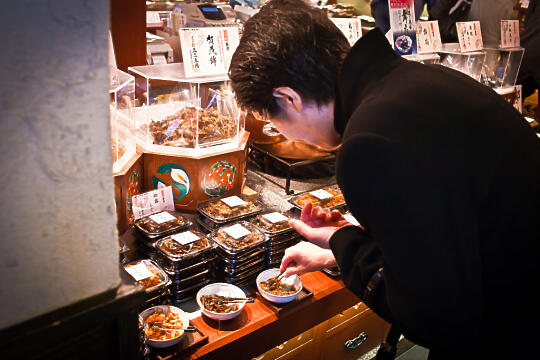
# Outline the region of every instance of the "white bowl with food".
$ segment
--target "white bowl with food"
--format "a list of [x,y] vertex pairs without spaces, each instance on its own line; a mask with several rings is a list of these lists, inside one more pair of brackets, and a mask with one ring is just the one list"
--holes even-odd
[[189,328],[189,318],[187,314],[177,307],[165,305],[161,305],[148,308],[139,314],[143,321],[143,328],[146,335],[146,341],[148,345],[157,348],[164,348],[172,346],[180,342],[184,335],[184,329]]
[[212,319],[217,320],[228,320],[234,318],[240,314],[246,302],[241,299],[246,299],[245,293],[238,287],[234,285],[226,283],[212,283],[199,290],[196,297],[197,302],[203,314]]
[[287,303],[293,301],[299,294],[303,286],[300,277],[296,274],[286,278],[282,278],[278,281],[268,281],[277,277],[278,277],[280,273],[279,269],[274,268],[263,271],[256,278],[257,287],[261,295],[267,300],[276,303]]

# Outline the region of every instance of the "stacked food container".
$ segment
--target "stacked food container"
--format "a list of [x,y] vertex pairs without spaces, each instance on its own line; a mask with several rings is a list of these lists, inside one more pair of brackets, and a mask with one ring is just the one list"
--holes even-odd
[[198,206],[199,216],[198,221],[207,231],[213,231],[221,227],[236,221],[256,215],[262,211],[262,205],[257,201],[255,201],[243,195],[232,196],[203,203]]
[[166,273],[161,269],[157,263],[149,259],[143,259],[141,260],[134,261],[124,265],[124,270],[130,274],[135,280],[144,287],[147,294],[147,298],[146,302],[149,306],[162,302],[167,292],[167,288],[171,283],[171,281]]
[[259,215],[252,221],[266,236],[266,247],[268,251],[267,263],[268,267],[279,267],[282,259],[287,248],[294,245],[299,242],[300,236],[289,224],[290,217],[286,213],[278,212],[269,212]]
[[312,191],[306,192],[293,197],[289,199],[289,202],[295,207],[300,210],[306,205],[310,203],[314,206],[319,206],[323,208],[337,209],[347,206],[343,195],[341,191],[337,185],[333,185]]

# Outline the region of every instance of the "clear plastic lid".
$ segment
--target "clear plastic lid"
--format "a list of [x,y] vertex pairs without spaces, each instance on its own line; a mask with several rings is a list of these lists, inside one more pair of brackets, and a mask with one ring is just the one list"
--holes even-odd
[[171,233],[172,232],[178,231],[189,225],[189,221],[181,215],[170,211],[164,211],[147,216],[135,221],[134,225],[146,235],[150,237],[154,237]]
[[282,212],[269,212],[262,214],[258,215],[252,222],[257,226],[264,232],[270,236],[273,236],[294,231],[294,229],[289,225],[289,221],[291,218]]
[[256,201],[254,201],[243,195],[233,196],[207,202],[199,205],[198,211],[216,223],[232,221],[259,213],[262,209],[261,204]]
[[130,274],[138,283],[145,287],[146,292],[149,293],[162,288],[168,285],[170,281],[167,275],[153,260],[147,259],[143,259],[136,261],[124,265],[124,270]]
[[334,209],[346,205],[344,197],[341,191],[337,185],[333,185],[316,190],[303,193],[290,199],[291,204],[300,209],[301,209],[310,202],[314,206],[321,206],[319,207]]
[[177,233],[158,240],[155,245],[157,249],[170,259],[176,261],[195,256],[211,249],[212,247],[211,243],[205,235],[198,231],[194,230],[188,230],[183,232]]
[[211,234],[212,240],[220,247],[226,250],[230,253],[235,253],[239,251],[254,247],[264,242],[265,238],[264,234],[254,225],[246,221],[239,221],[239,222],[226,226],[224,226],[215,231]]

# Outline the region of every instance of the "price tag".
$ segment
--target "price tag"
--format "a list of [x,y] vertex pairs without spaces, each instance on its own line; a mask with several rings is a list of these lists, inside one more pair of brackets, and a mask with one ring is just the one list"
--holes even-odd
[[414,0],[389,0],[389,7],[390,23],[393,39],[392,43],[395,51],[401,55],[409,55],[417,53],[416,28],[414,5]]
[[174,202],[172,190],[171,186],[167,186],[159,189],[132,196],[132,206],[134,218],[137,219],[166,210],[174,210]]
[[353,225],[358,226],[361,224],[356,220],[356,218],[350,214],[347,214],[343,216],[347,221]]
[[438,21],[419,21],[416,25],[417,45],[417,49],[419,54],[426,53],[431,53],[436,52],[441,50],[442,46]]
[[178,234],[172,235],[171,238],[175,241],[182,245],[186,245],[192,242],[196,241],[200,239],[200,237],[190,231],[186,231]]
[[238,27],[204,27],[202,28],[183,28],[179,30],[179,34],[186,78],[192,77],[218,75],[226,75],[228,71],[231,59],[239,43],[239,38]]
[[501,20],[501,48],[508,48],[519,47],[520,45],[519,24],[519,20]]
[[352,47],[355,44],[357,40],[361,38],[362,34],[361,24],[361,20],[357,18],[329,18],[343,33],[349,42]]
[[321,189],[314,191],[310,192],[310,194],[321,200],[327,199],[333,197],[334,195],[330,193],[323,189]]
[[174,216],[167,212],[161,212],[150,216],[150,219],[159,224],[165,223],[166,222],[171,221],[176,219]]
[[162,22],[158,11],[147,11],[146,14],[146,23],[149,24],[153,24],[160,23]]
[[140,263],[138,264],[133,266],[127,267],[124,269],[137,281],[138,281],[154,276],[154,274],[148,269],[144,263]]
[[288,218],[282,214],[278,212],[271,212],[273,213],[264,214],[263,217],[264,218],[274,224],[288,220]]
[[152,60],[154,65],[164,64],[168,63],[167,62],[165,55],[151,55]]
[[480,22],[478,21],[471,21],[467,22],[457,22],[456,24],[460,48],[462,52],[467,52],[479,50],[483,49],[483,43],[481,31]]
[[230,197],[229,197],[221,199],[221,201],[228,205],[230,207],[234,207],[243,205],[247,204],[247,203],[237,196],[232,196]]
[[250,234],[250,231],[248,230],[240,224],[235,224],[235,225],[225,228],[224,229],[225,232],[236,240],[241,238]]

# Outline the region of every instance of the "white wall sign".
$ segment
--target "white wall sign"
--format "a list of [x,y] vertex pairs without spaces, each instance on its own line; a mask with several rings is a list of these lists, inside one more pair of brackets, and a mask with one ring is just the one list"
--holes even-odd
[[164,210],[175,210],[172,190],[171,186],[162,188],[132,196],[132,207],[135,220],[143,217],[160,212]]
[[193,77],[219,75],[227,75],[231,59],[239,43],[239,38],[238,27],[205,27],[203,28],[183,28],[179,30],[179,34],[181,45],[185,74],[186,78]]
[[358,18],[329,18],[343,33],[349,42],[352,47],[356,42],[356,41],[362,37],[361,20]]
[[417,49],[419,54],[426,53],[431,53],[436,52],[441,50],[442,44],[438,22],[439,21],[421,21],[417,22],[416,26],[417,42]]
[[467,52],[479,50],[483,49],[483,43],[481,31],[480,22],[478,21],[471,21],[467,22],[457,22],[456,24],[460,48],[462,52]]
[[519,47],[520,45],[519,24],[519,20],[501,20],[501,48],[508,48]]

